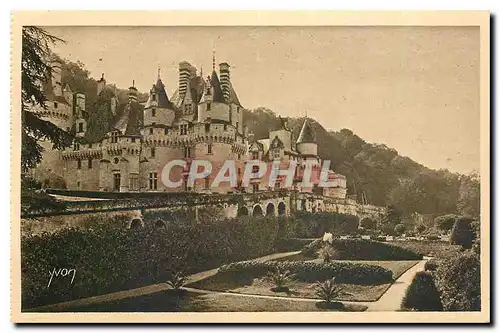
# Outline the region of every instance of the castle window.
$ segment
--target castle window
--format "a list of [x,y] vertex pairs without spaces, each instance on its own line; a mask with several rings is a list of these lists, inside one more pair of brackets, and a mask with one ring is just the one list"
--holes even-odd
[[79,143],[75,142],[73,147],[75,151],[79,150],[80,148],[80,147]]
[[152,94],[152,100],[155,101],[156,101],[156,94]]
[[135,143],[136,139],[137,138],[131,138],[131,142],[134,143]]
[[79,123],[78,126],[78,132],[80,133],[84,131],[83,128],[83,123]]
[[58,108],[58,103],[56,102],[54,102],[54,108],[58,109],[56,108]]
[[117,164],[119,163],[119,160],[116,156],[114,159],[114,163]]
[[210,187],[210,179],[208,176],[206,179],[205,177],[204,183],[205,181],[204,185],[205,189],[209,189]]
[[88,161],[88,169],[92,169],[92,164],[93,160],[89,158]]
[[155,156],[155,149],[153,146],[151,149],[151,158],[154,158]]
[[92,148],[92,144],[90,143],[88,146],[89,150],[90,149]]
[[118,141],[118,132],[112,132],[111,135],[111,143],[117,143]]
[[211,109],[211,103],[209,102],[207,102],[207,109],[205,110],[210,111]]
[[280,159],[280,152],[277,148],[277,150],[275,150],[273,155],[274,157],[274,159]]
[[150,135],[152,135],[154,130],[155,129],[151,128],[150,129],[149,133],[150,131]]
[[224,131],[227,131],[227,124],[224,124]]
[[158,189],[157,188],[157,173],[155,172],[150,172],[149,175],[149,189],[154,190]]
[[136,174],[130,174],[129,177],[129,190],[138,190],[138,175]]
[[121,183],[121,174],[119,173],[115,173],[113,176],[113,187],[114,191],[120,191]]
[[229,112],[229,122],[232,123],[232,109],[230,109]]
[[181,124],[180,127],[180,135],[187,135],[188,125],[186,124]]
[[257,183],[253,183],[252,185],[252,189],[254,193],[258,192],[259,190],[259,184]]
[[190,113],[191,111],[191,105],[192,104],[188,103],[184,105],[184,109],[185,113]]
[[164,134],[167,135],[168,135],[168,128],[164,128]]
[[252,159],[254,160],[259,159],[259,153],[254,151],[253,153],[252,151]]
[[207,148],[207,152],[208,154],[212,154],[212,144],[208,144]]
[[81,161],[79,158],[77,161],[77,169],[81,169]]
[[278,180],[275,184],[275,189],[280,189],[281,188],[281,184]]
[[209,132],[210,130],[210,123],[206,123],[205,126],[205,132]]
[[190,149],[189,147],[185,147],[184,150],[184,158],[190,158]]
[[235,125],[237,133],[239,130],[239,122],[236,122],[236,125]]
[[154,108],[152,108],[152,117],[155,117],[156,115],[156,109]]

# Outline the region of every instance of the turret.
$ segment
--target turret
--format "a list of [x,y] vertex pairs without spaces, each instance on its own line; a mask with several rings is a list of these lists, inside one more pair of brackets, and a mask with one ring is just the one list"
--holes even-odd
[[63,96],[62,85],[62,63],[59,59],[55,58],[51,61],[51,75],[52,87],[54,95],[55,96]]
[[131,87],[129,87],[128,97],[129,99],[129,103],[133,102],[137,102],[137,98],[138,92],[137,88],[135,88],[135,81],[134,79]]
[[316,135],[310,123],[307,118],[306,118],[301,129],[300,133],[296,142],[296,147],[298,152],[303,155],[317,156],[317,150]]
[[230,80],[230,65],[226,62],[224,62],[219,64],[220,79],[220,83],[223,96],[225,101],[229,101],[230,99],[230,89],[231,85]]
[[104,73],[103,72],[101,77],[97,82],[97,95],[99,95],[104,89],[106,85],[106,81],[104,77]]

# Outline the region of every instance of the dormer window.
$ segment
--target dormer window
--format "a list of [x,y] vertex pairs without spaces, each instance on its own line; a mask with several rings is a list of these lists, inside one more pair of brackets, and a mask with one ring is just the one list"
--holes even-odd
[[253,160],[257,160],[259,157],[259,153],[257,152],[252,152],[252,158]]
[[156,94],[152,94],[152,101],[156,101]]
[[210,130],[210,123],[206,123],[205,126],[205,132],[209,132]]
[[77,143],[75,142],[73,147],[75,151],[77,151],[81,148],[80,147],[79,143]]
[[188,125],[186,124],[181,124],[180,127],[180,135],[187,135]]
[[164,128],[164,134],[167,135],[168,135],[168,128]]
[[78,132],[80,133],[84,131],[83,128],[83,123],[79,123],[78,126]]
[[111,135],[111,143],[117,143],[118,141],[118,132],[112,132]]
[[151,127],[149,132],[151,132],[148,134],[153,135],[154,129],[152,128]]
[[154,108],[152,108],[152,117],[155,117],[156,115],[156,109]]
[[57,109],[58,107],[58,103],[56,102],[54,102],[54,108]]
[[211,102],[207,102],[207,106],[206,110],[209,111],[211,110]]
[[212,144],[208,144],[207,148],[207,152],[208,154],[212,154],[212,147],[213,149]]

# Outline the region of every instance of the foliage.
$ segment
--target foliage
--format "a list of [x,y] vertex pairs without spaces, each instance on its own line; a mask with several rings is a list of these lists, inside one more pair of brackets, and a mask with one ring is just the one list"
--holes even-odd
[[[118,228],[116,224],[107,225],[108,222],[91,224],[89,229],[64,229],[51,234],[34,235],[23,237],[21,241],[22,293],[22,307],[28,308],[137,287],[166,281],[171,277],[169,272],[184,272],[188,274],[216,267],[224,263],[258,257],[274,252],[277,234],[277,225],[275,220],[264,218],[250,221],[242,220],[234,220],[198,225],[186,222],[181,224],[169,224],[164,228],[145,227],[137,230]],[[74,268],[78,271],[72,285],[67,279],[59,278],[53,280],[50,288],[46,288],[50,271],[60,268]]]
[[481,271],[480,267],[481,263],[478,255],[471,251],[466,251],[440,261],[439,265],[435,273],[436,280],[436,284],[440,292],[444,310],[447,311],[480,311],[481,307]]
[[397,224],[394,229],[394,231],[396,235],[400,235],[404,233],[405,229],[405,226],[402,224]]
[[327,280],[323,282],[317,282],[315,286],[315,293],[316,295],[327,303],[331,303],[331,302],[339,297],[342,293],[342,289],[335,281],[335,277],[332,278]]
[[[422,259],[422,255],[405,248],[386,243],[369,240],[357,239],[334,239],[332,243],[332,248],[334,249],[336,259],[341,260],[417,260]],[[315,241],[301,251],[302,254],[308,256],[318,251],[322,247],[322,243]]]
[[424,233],[426,229],[426,226],[423,224],[419,224],[415,227],[415,231],[420,234]]
[[334,260],[338,257],[335,251],[335,250],[331,244],[325,243],[320,249],[318,252],[318,257],[322,259],[324,263],[328,263],[332,260]]
[[269,270],[268,275],[267,273],[267,278],[274,283],[277,288],[278,289],[282,289],[286,287],[294,278],[293,274],[291,274],[289,270],[283,270],[282,268],[278,267],[275,269]]
[[435,228],[441,231],[445,231],[448,232],[452,229],[455,222],[459,217],[458,215],[454,214],[446,214],[448,215],[444,215],[436,217],[434,221]]
[[270,261],[266,262],[258,261],[241,261],[222,266],[218,271],[222,274],[245,274],[252,277],[256,277],[266,275],[269,271],[279,269],[283,271],[288,271],[296,277],[300,281],[311,282],[328,280],[335,276],[339,283],[363,284],[372,285],[387,283],[392,281],[392,271],[375,265],[371,265],[348,262],[334,262],[326,264],[322,263],[298,261]]
[[25,26],[22,30],[21,92],[21,118],[22,124],[21,171],[24,176],[28,170],[33,168],[41,162],[43,149],[39,142],[43,140],[51,142],[54,149],[62,149],[70,145],[73,140],[72,136],[49,121],[41,119],[37,114],[33,112],[33,108],[37,107],[46,109],[46,104],[47,98],[45,94],[43,84],[51,75],[52,69],[48,61],[52,55],[50,51],[50,46],[63,40],[49,34],[44,30],[40,28],[31,26]]
[[411,284],[407,289],[401,305],[402,309],[406,310],[427,311],[441,311],[443,309],[438,291],[434,282],[433,276],[427,272],[418,272],[413,279]]
[[330,232],[338,235],[353,234],[358,231],[359,219],[357,216],[333,212],[317,212],[313,213],[309,212],[299,211],[294,218],[297,224],[297,237],[322,237],[325,232]]
[[475,235],[472,224],[471,226],[472,220],[469,218],[461,217],[456,220],[451,233],[450,240],[451,244],[456,244],[461,246],[467,249],[471,248],[475,238]]
[[368,217],[361,219],[360,224],[360,226],[366,229],[374,229],[377,227],[377,223],[375,220]]
[[427,261],[426,260],[424,267],[425,271],[435,271],[437,269],[438,265],[438,261],[435,259],[431,259]]
[[187,282],[187,277],[182,274],[182,272],[176,272],[172,274],[170,279],[166,282],[168,286],[172,288],[174,290],[178,290],[182,288]]

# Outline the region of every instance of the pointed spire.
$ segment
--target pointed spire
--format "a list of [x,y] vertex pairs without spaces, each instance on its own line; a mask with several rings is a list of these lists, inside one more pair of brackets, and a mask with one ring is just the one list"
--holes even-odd
[[305,119],[302,127],[297,140],[296,143],[316,143],[316,135],[307,117]]
[[214,45],[213,52],[213,60],[212,58],[213,62],[213,71],[215,71],[216,65],[215,49],[215,47]]

